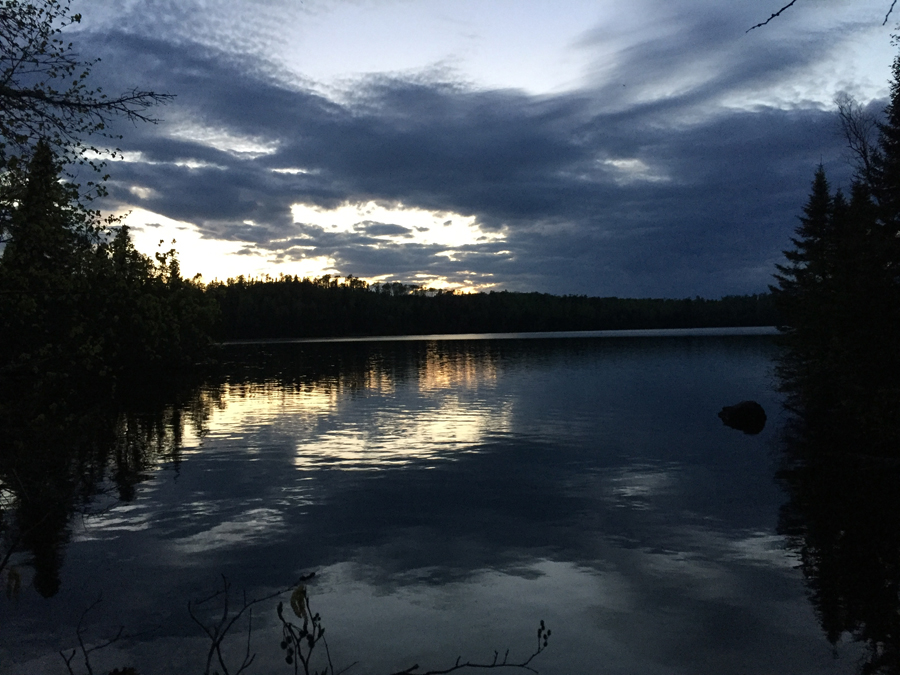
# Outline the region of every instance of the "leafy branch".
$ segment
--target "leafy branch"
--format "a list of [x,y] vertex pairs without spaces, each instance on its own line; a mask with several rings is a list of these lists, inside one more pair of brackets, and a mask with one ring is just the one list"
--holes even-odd
[[[146,113],[149,108],[172,100],[172,95],[134,88],[117,96],[108,96],[100,87],[89,88],[91,70],[100,60],[81,60],[71,41],[63,39],[63,31],[81,22],[81,15],[70,11],[71,0],[0,0],[0,169],[14,169],[33,152],[36,142],[44,139],[63,159],[65,164],[87,165],[100,172],[104,163],[96,158],[106,155],[116,157],[119,151],[98,147],[83,140],[91,136],[120,140],[121,136],[108,131],[114,119],[122,117],[134,123],[159,121]],[[102,186],[92,182],[86,185],[98,194],[103,194]]]
[[[209,675],[215,659],[222,670],[222,675],[231,675],[222,653],[222,645],[228,633],[246,612],[247,616],[247,633],[244,657],[234,675],[237,675],[251,666],[256,655],[250,653],[252,626],[252,608],[256,605],[285,593],[287,589],[281,589],[262,597],[248,600],[244,591],[242,606],[232,613],[230,606],[230,581],[222,574],[222,588],[204,599],[188,602],[188,611],[191,618],[204,632],[210,640],[204,675]],[[217,598],[222,598],[222,613],[217,623],[209,625],[198,619],[194,609]],[[313,576],[301,577],[301,582]],[[220,673],[216,670],[215,675]]]

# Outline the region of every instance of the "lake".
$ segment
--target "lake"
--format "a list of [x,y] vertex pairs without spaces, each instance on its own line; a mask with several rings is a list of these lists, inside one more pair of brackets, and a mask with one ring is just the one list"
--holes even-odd
[[[496,649],[519,661],[533,653],[539,621],[552,630],[548,647],[529,664],[543,674],[613,673],[852,673],[862,652],[852,641],[827,642],[810,600],[797,548],[779,533],[779,513],[789,498],[776,478],[784,419],[773,373],[776,348],[770,335],[656,331],[613,335],[505,336],[243,344],[224,346],[222,371],[148,421],[139,416],[119,420],[115,466],[102,492],[70,520],[49,581],[38,579],[28,551],[13,556],[24,583],[17,599],[1,599],[0,671],[12,674],[67,672],[58,650],[75,648],[78,618],[102,594],[82,623],[87,645],[112,637],[121,624],[130,636],[90,655],[96,673],[131,664],[142,673],[202,673],[209,641],[188,615],[187,601],[211,595],[228,578],[234,603],[289,587],[302,573],[317,572],[308,589],[312,611],[320,613],[336,669],[358,662],[348,673],[391,673],[421,663],[421,670],[447,668],[458,658],[489,663]],[[278,645],[281,635],[273,598],[254,608],[251,673],[291,672]],[[759,401],[769,416],[763,432],[751,436],[725,426],[716,415],[722,407],[748,399]],[[247,629],[242,622],[226,642],[239,664]],[[34,589],[54,588],[46,599]]]

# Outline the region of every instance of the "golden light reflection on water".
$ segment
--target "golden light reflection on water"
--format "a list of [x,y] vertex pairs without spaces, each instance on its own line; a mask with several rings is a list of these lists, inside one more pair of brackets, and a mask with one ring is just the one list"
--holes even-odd
[[424,392],[461,387],[472,389],[483,383],[495,384],[498,375],[496,363],[484,355],[477,355],[469,352],[450,354],[439,348],[437,343],[429,343],[427,350],[427,355],[423,365],[419,372],[419,389]]
[[271,379],[255,382],[230,382],[216,390],[216,403],[211,409],[205,437],[232,440],[231,446],[253,456],[263,447],[292,447],[295,466],[306,468],[329,466],[344,469],[368,469],[389,465],[394,466],[426,460],[444,461],[463,452],[472,452],[492,434],[509,433],[512,423],[512,402],[486,393],[495,390],[498,375],[496,365],[486,354],[450,353],[436,343],[429,345],[416,364],[399,373],[374,358],[364,368],[327,377],[288,382]]
[[491,433],[504,433],[510,430],[512,412],[507,402],[494,409],[473,409],[458,399],[448,397],[432,410],[382,410],[372,417],[370,424],[346,426],[311,440],[299,440],[294,465],[306,468],[329,466],[345,469],[366,469],[433,460],[449,460],[465,452],[473,452]]

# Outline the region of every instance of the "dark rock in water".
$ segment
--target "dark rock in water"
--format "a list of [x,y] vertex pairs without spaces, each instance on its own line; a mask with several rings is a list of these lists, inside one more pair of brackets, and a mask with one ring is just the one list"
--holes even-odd
[[743,401],[739,403],[731,406],[724,406],[718,415],[724,424],[732,428],[740,430],[747,434],[757,434],[761,432],[765,426],[767,418],[763,408],[760,404],[754,401]]

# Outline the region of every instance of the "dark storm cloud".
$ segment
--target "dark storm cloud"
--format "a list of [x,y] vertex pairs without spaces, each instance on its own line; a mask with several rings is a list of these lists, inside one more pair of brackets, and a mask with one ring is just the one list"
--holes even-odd
[[[125,86],[135,83],[178,95],[160,125],[124,129],[124,150],[136,159],[114,165],[113,199],[196,224],[207,237],[245,241],[284,258],[330,255],[343,273],[411,278],[416,273],[449,276],[489,275],[505,288],[599,295],[715,295],[763,291],[796,223],[815,165],[822,160],[838,183],[848,178],[834,115],[807,103],[795,109],[725,109],[718,102],[778,81],[823,56],[829,41],[801,38],[788,42],[764,36],[753,42],[734,27],[744,19],[710,14],[691,25],[626,49],[602,85],[571,94],[536,97],[517,90],[477,90],[450,82],[380,76],[363,79],[338,102],[296,83],[258,59],[231,55],[186,42],[172,43],[119,32],[93,37],[103,61],[97,75]],[[361,223],[350,233],[294,223],[289,206],[298,202],[323,207],[371,200],[476,217],[483,230],[505,233],[505,240],[458,247],[401,243],[412,231],[394,223]],[[690,78],[698,67],[710,68],[699,84],[675,86],[670,95],[647,98],[647,92]]]

